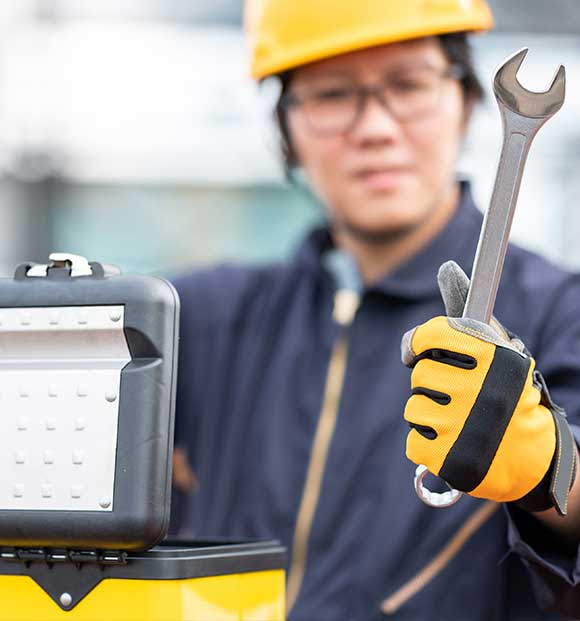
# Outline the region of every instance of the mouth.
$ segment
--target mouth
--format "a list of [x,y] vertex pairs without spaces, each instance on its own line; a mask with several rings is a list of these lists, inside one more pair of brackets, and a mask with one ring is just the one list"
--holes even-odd
[[362,169],[355,172],[353,176],[355,180],[363,184],[365,188],[371,191],[385,191],[397,189],[405,178],[411,174],[411,170],[409,167],[397,166],[395,167],[375,167]]

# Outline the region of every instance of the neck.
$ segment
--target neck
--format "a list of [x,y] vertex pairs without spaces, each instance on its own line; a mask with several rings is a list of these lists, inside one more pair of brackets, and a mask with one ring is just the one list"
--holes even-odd
[[333,239],[336,246],[348,252],[355,259],[363,281],[366,286],[370,285],[392,272],[399,266],[411,258],[434,239],[450,220],[456,209],[459,201],[459,184],[455,183],[445,198],[419,225],[398,235],[388,236],[383,241],[364,239],[343,228],[334,228],[333,233]]

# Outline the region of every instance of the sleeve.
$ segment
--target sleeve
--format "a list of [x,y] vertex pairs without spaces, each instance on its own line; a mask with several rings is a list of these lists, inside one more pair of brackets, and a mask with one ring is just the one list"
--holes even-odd
[[[567,550],[554,536],[551,531],[532,516],[514,505],[504,505],[508,518],[508,543],[510,551],[518,556],[530,573],[533,586],[538,603],[545,611],[556,611],[568,618],[578,618],[580,614],[580,545],[574,550]],[[575,433],[578,442],[580,429],[576,428]]]
[[[180,311],[179,344],[176,395],[174,446],[184,452],[178,462],[174,459],[174,482],[176,474],[175,468],[179,467],[189,469],[195,453],[193,442],[197,435],[196,427],[198,419],[195,415],[196,405],[199,401],[198,387],[203,369],[200,367],[197,356],[201,344],[195,334],[202,333],[203,318],[199,316],[200,306],[203,302],[203,289],[200,290],[200,274],[195,273],[172,280],[180,299]],[[170,535],[181,535],[190,531],[191,521],[192,495],[174,484],[172,488],[171,510],[169,530]],[[198,305],[194,302],[197,298],[201,301]]]
[[[573,549],[564,547],[551,531],[530,514],[510,504],[505,506],[508,517],[508,542],[511,552],[517,554],[530,572],[538,602],[544,609],[557,611],[569,618],[580,618],[580,547]],[[559,288],[552,298],[549,313],[544,319],[533,350],[539,368],[544,375],[554,401],[565,409],[578,446],[580,445],[580,276],[570,276]]]
[[533,343],[528,343],[536,360],[538,369],[542,372],[554,401],[565,409],[570,424],[580,427],[580,274],[569,276],[550,296],[551,302],[547,304]]
[[[203,343],[195,336],[203,334],[203,320],[201,305],[206,297],[203,291],[201,274],[195,273],[175,279],[173,283],[178,292],[181,304],[179,338],[178,368],[175,417],[175,428],[174,445],[183,449],[187,453],[191,453],[190,439],[195,437],[195,405],[199,400],[197,394],[203,368],[195,368],[201,366],[197,363],[199,350]],[[195,303],[198,298],[200,303]]]
[[[260,287],[262,270],[253,267],[221,265],[199,270],[172,279],[181,301],[174,446],[181,449],[180,459],[175,461],[195,482],[208,466],[207,447],[212,445],[215,436],[224,423],[219,405],[229,366],[229,361],[238,338],[238,326],[245,312],[245,300],[254,300],[253,293]],[[195,503],[199,502],[200,495],[191,491],[181,491],[174,485],[171,525],[171,532],[191,532]]]
[[180,298],[181,307],[175,423],[175,444],[188,452],[191,463],[195,466],[195,442],[200,434],[201,420],[215,389],[215,382],[209,381],[222,375],[223,360],[229,354],[228,343],[224,336],[231,332],[246,312],[246,299],[251,298],[259,287],[267,270],[243,266],[233,266],[224,264],[190,273],[172,280]]

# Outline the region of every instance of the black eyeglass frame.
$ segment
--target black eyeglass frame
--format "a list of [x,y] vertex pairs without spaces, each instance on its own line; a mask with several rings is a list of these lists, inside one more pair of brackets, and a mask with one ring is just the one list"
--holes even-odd
[[[400,118],[392,109],[385,98],[383,93],[385,86],[385,82],[369,85],[354,85],[350,88],[357,94],[357,108],[352,120],[344,128],[338,129],[322,130],[314,126],[308,116],[304,115],[311,130],[315,133],[321,135],[333,135],[348,134],[356,125],[364,113],[369,98],[375,98],[383,108],[389,112],[396,119],[401,122],[408,122],[420,118],[432,110],[431,108],[423,113],[413,116]],[[301,106],[308,102],[309,96],[301,97],[289,91],[281,95],[278,106],[280,110],[284,111]],[[452,63],[438,74],[439,80],[452,79],[462,82],[467,76],[467,69],[458,63]]]

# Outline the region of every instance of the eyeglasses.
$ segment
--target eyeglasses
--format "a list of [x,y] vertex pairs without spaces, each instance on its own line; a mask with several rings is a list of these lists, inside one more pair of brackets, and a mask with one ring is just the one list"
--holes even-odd
[[465,78],[464,68],[454,64],[440,72],[428,67],[415,68],[390,77],[379,83],[369,86],[340,82],[336,79],[304,88],[303,93],[290,91],[282,97],[281,104],[285,109],[296,107],[303,115],[312,131],[319,134],[328,135],[347,133],[353,128],[364,113],[368,99],[374,97],[397,121],[406,122],[431,114],[439,108],[445,80]]

